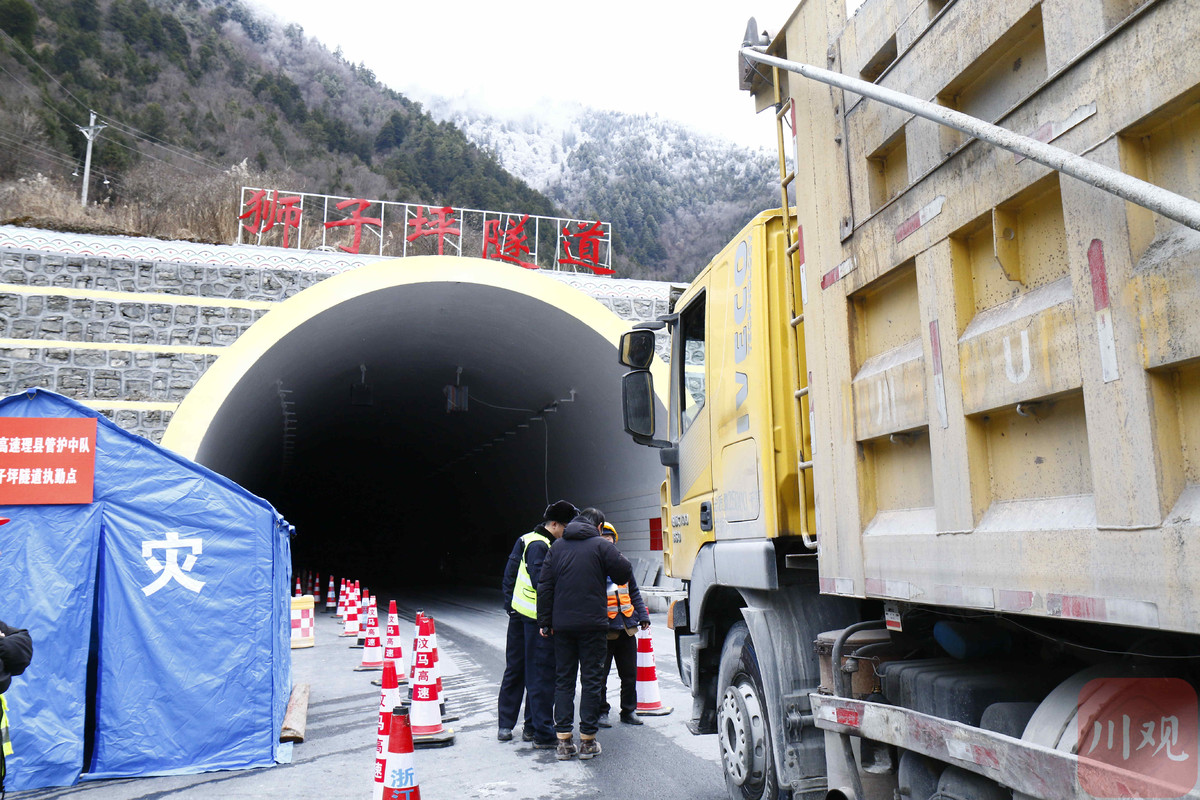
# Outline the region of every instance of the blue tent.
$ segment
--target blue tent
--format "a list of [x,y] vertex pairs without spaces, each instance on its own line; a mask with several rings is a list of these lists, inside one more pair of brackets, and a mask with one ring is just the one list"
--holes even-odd
[[[84,505],[0,505],[0,515],[13,521],[0,528],[0,620],[30,630],[34,643],[33,663],[6,693],[14,754],[8,760],[8,790],[70,785],[80,779],[195,772],[273,765],[290,688],[289,526],[269,504],[221,476],[138,437],[99,416],[95,444],[94,501]],[[0,401],[0,417],[98,417],[94,411],[55,393],[33,389]]]

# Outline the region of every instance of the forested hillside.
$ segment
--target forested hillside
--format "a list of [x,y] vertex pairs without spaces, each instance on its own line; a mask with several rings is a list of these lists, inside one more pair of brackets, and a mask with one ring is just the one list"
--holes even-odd
[[207,181],[245,160],[248,170],[291,190],[554,215],[557,209],[546,197],[515,178],[449,124],[435,122],[420,106],[379,83],[368,66],[351,64],[294,26],[280,28],[233,0],[0,0],[0,125],[0,180],[38,173],[65,178],[81,170],[86,140],[75,126],[87,124],[89,108],[108,126],[95,141],[91,195],[95,200],[157,202],[164,198],[144,196],[149,191],[165,192],[192,179]]
[[108,208],[104,223],[131,232],[232,242],[235,235],[239,185],[254,185],[325,194],[612,221],[617,276],[688,280],[755,213],[777,202],[772,158],[693,134],[663,120],[580,109],[566,122],[496,120],[467,109],[438,104],[436,119],[419,104],[379,83],[369,65],[351,63],[295,25],[279,25],[238,0],[0,0],[0,220],[25,216],[45,225],[79,193],[86,138],[79,131],[94,109],[105,127],[95,140],[89,195],[91,220]]

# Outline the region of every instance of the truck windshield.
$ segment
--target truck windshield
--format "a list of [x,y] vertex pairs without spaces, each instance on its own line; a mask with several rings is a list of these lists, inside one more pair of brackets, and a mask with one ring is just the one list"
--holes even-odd
[[679,386],[680,408],[679,430],[682,437],[699,414],[705,403],[705,295],[702,294],[681,313],[679,330],[681,339],[682,367],[678,374],[681,382]]

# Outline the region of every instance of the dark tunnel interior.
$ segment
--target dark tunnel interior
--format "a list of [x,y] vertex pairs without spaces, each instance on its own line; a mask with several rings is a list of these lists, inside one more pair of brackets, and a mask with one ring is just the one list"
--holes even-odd
[[[297,529],[292,544],[293,568],[360,579],[378,591],[436,582],[467,582],[497,585],[513,541],[539,521],[546,503],[565,497],[581,507],[642,495],[655,507],[662,470],[655,451],[634,445],[622,429],[619,366],[613,342],[577,317],[528,294],[484,285],[445,281],[392,286],[352,297],[306,320],[256,360],[221,405],[200,444],[196,460],[270,501]],[[465,410],[448,410],[450,387],[466,397]]]

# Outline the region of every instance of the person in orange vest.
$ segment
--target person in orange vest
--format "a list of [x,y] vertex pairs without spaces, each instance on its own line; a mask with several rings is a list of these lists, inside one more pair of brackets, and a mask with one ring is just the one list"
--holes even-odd
[[[604,668],[604,683],[598,724],[602,727],[612,727],[609,719],[610,705],[607,698],[607,679],[615,660],[620,681],[620,721],[626,724],[643,725],[642,720],[636,715],[637,699],[636,692],[637,658],[635,633],[637,628],[647,629],[650,625],[650,618],[635,580],[632,576],[627,584],[618,585],[608,580],[608,603],[609,631],[607,637],[607,655]],[[615,544],[618,540],[617,530],[610,523],[606,522],[600,526],[600,534]]]

